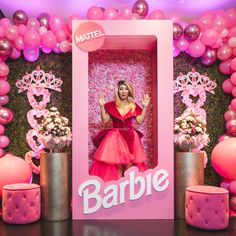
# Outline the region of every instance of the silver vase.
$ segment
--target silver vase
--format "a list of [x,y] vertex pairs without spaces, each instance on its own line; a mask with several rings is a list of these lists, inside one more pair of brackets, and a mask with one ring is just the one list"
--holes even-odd
[[69,182],[68,153],[41,153],[40,160],[40,182],[42,198],[42,218],[46,220],[53,221],[59,221],[68,219],[70,216],[70,211],[69,188]]
[[175,156],[175,172],[174,170],[175,176],[175,218],[178,219],[185,219],[185,191],[186,187],[194,185],[203,185],[204,183],[204,156],[203,152],[196,153],[190,152],[177,152]]

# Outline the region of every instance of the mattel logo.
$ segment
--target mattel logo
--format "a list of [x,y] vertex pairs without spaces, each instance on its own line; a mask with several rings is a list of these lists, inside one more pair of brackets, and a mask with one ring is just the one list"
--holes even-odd
[[94,51],[102,47],[104,43],[105,37],[105,33],[103,27],[98,24],[94,22],[85,22],[81,24],[80,24],[76,30],[74,36],[74,41],[75,43],[81,50],[91,52],[89,51]]

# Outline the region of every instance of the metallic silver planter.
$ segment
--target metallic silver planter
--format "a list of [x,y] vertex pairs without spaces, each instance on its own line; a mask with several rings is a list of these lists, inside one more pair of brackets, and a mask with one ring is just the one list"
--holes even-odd
[[42,197],[42,215],[43,219],[51,221],[56,221],[65,220],[70,217],[70,211],[69,188],[69,184],[68,153],[42,153],[40,159],[40,181]]
[[204,154],[201,152],[197,153],[189,152],[177,152],[175,156],[175,198],[175,218],[178,219],[185,219],[185,188],[192,185],[203,185],[204,183]]

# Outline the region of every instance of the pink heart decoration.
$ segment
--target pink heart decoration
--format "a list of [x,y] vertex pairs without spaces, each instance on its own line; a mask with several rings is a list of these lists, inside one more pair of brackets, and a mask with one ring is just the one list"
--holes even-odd
[[[39,142],[38,137],[39,135],[37,130],[33,129],[29,130],[26,136],[26,140],[30,148],[35,152],[39,152],[45,148],[46,147],[42,144],[44,143]],[[38,141],[39,145],[37,144]],[[36,140],[34,138],[35,136]],[[37,142],[36,141],[37,139]]]
[[33,109],[27,112],[27,116],[28,122],[33,129],[37,128],[39,124],[37,119],[35,118],[44,118],[45,116],[48,112],[48,110],[46,109],[39,110],[37,109]]
[[[42,88],[29,88],[27,92],[27,97],[30,104],[34,109],[45,109],[47,105],[50,101],[50,91],[49,93],[48,89]],[[43,97],[42,101],[38,102],[36,100],[34,96],[34,95],[37,96],[43,96]]]
[[40,166],[35,165],[32,159],[35,158],[39,159],[37,158],[39,158],[37,153],[33,152],[34,151],[30,151],[26,153],[25,157],[25,161],[27,162],[31,169],[35,174],[39,174],[40,172]]

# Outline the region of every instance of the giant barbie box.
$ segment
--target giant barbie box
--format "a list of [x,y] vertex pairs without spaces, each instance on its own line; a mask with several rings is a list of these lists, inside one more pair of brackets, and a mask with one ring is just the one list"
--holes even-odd
[[[73,219],[173,219],[174,215],[173,144],[173,86],[172,21],[148,21],[118,20],[116,21],[73,21],[73,28],[73,122],[72,173],[72,211]],[[94,135],[107,127],[101,122],[99,106],[97,98],[100,92],[104,93],[107,101],[114,101],[114,89],[119,79],[125,79],[132,83],[135,91],[135,100],[138,105],[142,106],[140,101],[144,93],[149,93],[151,101],[146,113],[144,124],[138,127],[143,132],[142,144],[147,156],[146,164],[149,168],[143,172],[139,172],[138,167],[132,166],[125,171],[123,176],[116,180],[104,182],[102,178],[88,174],[93,159],[93,155],[96,150],[91,141]]]

